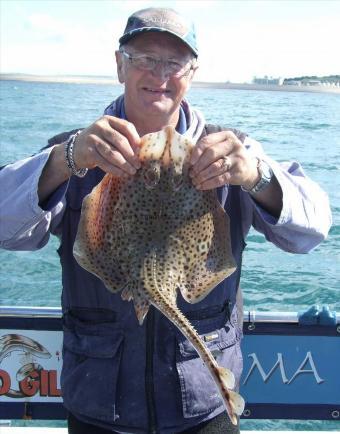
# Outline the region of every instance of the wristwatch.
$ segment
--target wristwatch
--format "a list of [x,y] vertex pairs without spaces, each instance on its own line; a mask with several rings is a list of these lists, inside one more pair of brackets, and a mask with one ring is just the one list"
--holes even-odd
[[260,179],[255,185],[252,189],[248,190],[244,188],[241,186],[242,190],[247,192],[250,194],[255,194],[265,190],[267,188],[271,181],[273,177],[273,172],[271,168],[267,162],[256,157],[258,161],[258,163],[257,168],[260,175]]

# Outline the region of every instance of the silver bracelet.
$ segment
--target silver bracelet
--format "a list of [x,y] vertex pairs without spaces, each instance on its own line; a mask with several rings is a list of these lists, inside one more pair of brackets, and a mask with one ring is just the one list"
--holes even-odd
[[64,146],[65,156],[66,163],[72,174],[76,176],[81,178],[85,176],[88,172],[88,168],[84,168],[78,169],[77,168],[74,161],[74,144],[77,137],[81,132],[81,130],[80,130],[75,133],[76,134],[71,135],[67,141],[66,141]]

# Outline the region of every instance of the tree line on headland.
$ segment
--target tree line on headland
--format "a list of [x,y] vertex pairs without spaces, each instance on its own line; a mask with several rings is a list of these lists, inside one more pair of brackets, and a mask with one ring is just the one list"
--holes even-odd
[[303,76],[291,78],[286,78],[283,83],[284,84],[289,84],[289,82],[294,81],[304,82],[311,81],[318,81],[322,83],[336,83],[340,82],[340,75],[330,75],[326,76]]

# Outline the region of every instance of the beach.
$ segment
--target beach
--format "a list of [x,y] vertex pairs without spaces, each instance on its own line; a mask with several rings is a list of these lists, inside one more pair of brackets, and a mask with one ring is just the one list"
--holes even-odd
[[[333,86],[325,86],[315,85],[311,86],[297,85],[279,85],[246,83],[212,82],[193,81],[192,87],[201,88],[229,89],[242,90],[271,91],[296,92],[329,93],[336,94],[340,94],[340,88]],[[116,85],[120,84],[116,78],[107,76],[84,76],[62,75],[38,75],[9,73],[7,74],[0,74],[0,80],[13,81],[38,82],[53,83],[87,84]]]

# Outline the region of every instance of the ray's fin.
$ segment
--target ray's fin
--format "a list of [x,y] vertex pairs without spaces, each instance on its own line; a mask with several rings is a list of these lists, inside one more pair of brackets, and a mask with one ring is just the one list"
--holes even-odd
[[126,301],[130,301],[133,300],[135,311],[139,324],[142,325],[150,307],[150,303],[147,298],[144,294],[144,290],[139,290],[137,286],[141,284],[137,281],[131,281],[126,285],[121,294],[121,298]]
[[128,284],[123,290],[121,294],[121,298],[125,301],[131,301],[133,298],[133,293]]
[[234,391],[229,391],[230,399],[230,404],[233,411],[233,412],[239,416],[243,413],[245,405],[245,402],[241,395]]
[[229,390],[234,388],[235,386],[235,379],[234,375],[229,369],[222,367],[218,366],[220,367],[217,367],[219,376],[224,387]]
[[114,245],[111,234],[107,234],[106,228],[111,227],[114,214],[114,209],[115,205],[118,200],[121,186],[121,180],[110,174],[106,174],[101,182],[84,198],[81,212],[81,216],[73,249],[73,253],[76,260],[81,267],[99,277],[107,288],[112,292],[117,292],[121,290],[126,280],[126,276],[119,263],[112,253],[112,245]]
[[147,314],[149,309],[150,305],[149,301],[146,298],[138,296],[134,296],[134,304],[136,315],[140,326],[141,325],[142,325]]
[[223,367],[217,366],[217,372],[220,382],[222,385],[221,395],[225,405],[228,414],[231,421],[234,425],[238,424],[238,416],[242,415],[245,405],[244,399],[236,392],[232,390],[235,386],[235,378],[233,373],[228,369]]
[[188,223],[184,229],[187,233],[201,233],[201,237],[198,236],[190,238],[187,237],[185,232],[176,234],[179,239],[185,239],[185,245],[176,247],[182,249],[186,261],[183,265],[184,269],[184,277],[179,285],[181,293],[185,300],[190,303],[197,303],[203,299],[222,281],[235,271],[236,265],[231,251],[230,228],[230,219],[219,204],[213,211],[211,215],[208,213],[193,221]]

